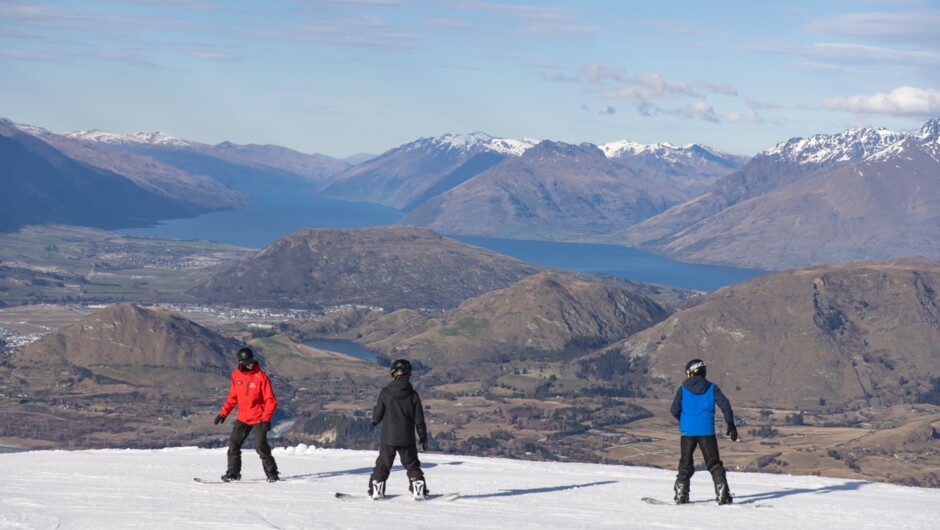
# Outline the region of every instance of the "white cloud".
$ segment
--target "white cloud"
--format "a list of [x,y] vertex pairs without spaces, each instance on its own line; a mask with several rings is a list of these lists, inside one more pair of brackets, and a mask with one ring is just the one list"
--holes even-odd
[[718,123],[719,121],[718,117],[713,107],[705,101],[689,106],[674,110],[673,114],[681,118],[690,119],[695,119]]
[[721,83],[702,81],[696,84],[703,89],[719,94],[730,96],[738,96],[738,91],[736,87],[726,83]]
[[604,81],[623,81],[621,83],[602,89],[599,95],[604,99],[613,99],[633,101],[643,101],[660,98],[679,97],[688,97],[704,99],[703,95],[692,88],[685,82],[666,82],[659,73],[637,75],[624,81],[619,74],[615,75],[604,67],[596,65],[588,65],[594,68],[588,69],[589,77],[588,81],[593,84],[600,84]]
[[590,84],[599,84],[607,81],[622,82],[624,79],[623,72],[611,70],[605,66],[594,63],[585,65],[582,69],[580,73],[586,75]]
[[907,116],[930,117],[940,115],[940,91],[932,89],[926,89],[907,86],[895,89],[888,93],[877,93],[873,95],[860,95],[848,97],[827,98],[823,102],[823,107],[832,110],[845,111],[860,114],[881,114],[899,116]]

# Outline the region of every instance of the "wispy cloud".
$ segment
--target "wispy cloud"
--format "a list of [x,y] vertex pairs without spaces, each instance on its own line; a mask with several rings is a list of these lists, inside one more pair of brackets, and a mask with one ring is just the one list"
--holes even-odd
[[104,49],[93,51],[92,56],[104,60],[124,63],[132,66],[144,68],[163,69],[166,68],[155,63],[147,57],[139,54],[122,50]]
[[377,16],[365,14],[349,14],[330,18],[315,18],[303,23],[289,27],[264,31],[258,36],[265,40],[331,44],[374,48],[386,50],[412,48],[427,38],[418,32],[390,23],[386,20]]
[[593,84],[599,84],[607,82],[612,82],[619,83],[625,80],[624,74],[622,70],[612,70],[602,64],[590,63],[581,68],[578,74],[585,76],[588,83]]
[[940,52],[912,50],[905,50],[877,46],[841,43],[816,43],[807,45],[777,44],[762,44],[746,46],[750,50],[764,53],[795,56],[803,58],[818,64],[828,64],[834,62],[838,65],[853,64],[903,64],[923,66],[933,66],[940,65]]
[[730,96],[738,96],[738,89],[731,85],[726,83],[718,83],[705,81],[701,81],[697,83],[700,88],[718,94]]
[[803,29],[813,33],[854,38],[864,41],[899,42],[926,44],[933,46],[940,44],[940,10],[923,10],[920,11],[849,13],[820,19],[806,25]]
[[700,22],[684,19],[658,19],[647,22],[649,26],[665,31],[685,35],[690,35],[706,37],[725,37],[730,35],[728,33],[714,30],[704,26]]
[[831,110],[852,112],[858,114],[878,114],[911,117],[931,117],[940,115],[940,90],[904,86],[887,93],[878,93],[871,95],[859,95],[847,97],[836,97],[823,100],[823,107]]
[[691,105],[672,109],[663,108],[649,102],[645,101],[636,104],[637,111],[641,116],[650,117],[661,115],[671,116],[691,120],[701,120],[719,124],[719,118],[713,107],[705,101]]
[[[600,96],[605,99],[612,99],[636,101],[642,101],[667,97],[689,97],[703,99],[703,95],[693,89],[686,82],[667,82],[659,73],[636,75],[619,83],[601,89]],[[588,78],[589,83],[595,84],[605,80],[619,80],[619,78],[593,76]]]
[[483,13],[502,17],[513,25],[512,34],[527,37],[536,37],[554,39],[581,39],[593,37],[597,32],[596,28],[580,24],[581,13],[576,9],[512,4],[472,0],[466,0],[454,4],[459,9]]

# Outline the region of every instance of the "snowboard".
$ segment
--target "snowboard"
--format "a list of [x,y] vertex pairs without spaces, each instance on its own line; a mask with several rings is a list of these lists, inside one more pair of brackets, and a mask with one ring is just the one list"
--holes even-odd
[[682,506],[707,505],[722,506],[735,506],[749,508],[758,508],[769,507],[773,505],[760,503],[756,504],[736,504],[718,505],[714,500],[704,501],[691,501],[681,505],[677,504],[673,501],[666,501],[649,497],[644,497],[640,500],[648,504],[657,505]]
[[[251,484],[258,483],[267,483],[267,480],[263,478],[253,479],[245,479],[236,481],[226,482],[219,479],[207,479],[196,477],[194,479],[195,482],[203,484],[232,484],[247,483]],[[283,482],[291,479],[281,478],[278,482]]]
[[[345,501],[358,501],[362,500],[375,501],[392,500],[400,497],[408,499],[413,498],[409,495],[386,495],[379,499],[373,499],[369,494],[349,493],[335,492],[335,498]],[[459,493],[454,492],[443,494],[428,494],[423,500],[417,499],[413,499],[417,502],[424,502],[437,500],[442,501],[453,501],[459,498]]]

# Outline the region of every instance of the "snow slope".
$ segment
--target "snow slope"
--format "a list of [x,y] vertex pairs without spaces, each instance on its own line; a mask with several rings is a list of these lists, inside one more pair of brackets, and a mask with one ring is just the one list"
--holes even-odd
[[[402,495],[379,502],[367,500],[339,501],[333,492],[364,492],[376,452],[308,448],[301,446],[274,450],[283,477],[290,479],[279,483],[198,484],[192,477],[216,478],[224,472],[225,449],[182,448],[155,450],[42,451],[0,455],[0,529],[46,529],[217,528],[221,529],[306,528],[352,529],[379,528],[511,529],[632,528],[723,529],[827,529],[936,528],[940,517],[940,489],[913,488],[854,480],[757,474],[729,473],[729,480],[737,505],[715,506],[708,472],[697,473],[692,481],[692,504],[685,506],[654,506],[640,501],[646,495],[668,500],[674,478],[673,471],[610,465],[534,462],[435,454],[422,454],[429,489],[437,493],[460,491],[462,496],[454,502],[434,501],[421,504],[409,500],[405,472],[395,466],[386,493]],[[243,454],[245,479],[264,477],[257,457],[250,449]]]

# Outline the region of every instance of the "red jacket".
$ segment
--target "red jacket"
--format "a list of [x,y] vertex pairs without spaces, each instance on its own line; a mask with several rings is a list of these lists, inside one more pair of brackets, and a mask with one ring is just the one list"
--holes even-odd
[[244,372],[237,368],[232,372],[230,390],[226,401],[220,410],[219,414],[225,417],[238,405],[237,420],[247,424],[252,425],[265,421],[271,421],[277,406],[277,402],[269,378],[261,369],[259,364],[255,362],[255,366],[251,370]]

